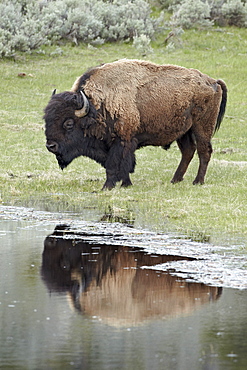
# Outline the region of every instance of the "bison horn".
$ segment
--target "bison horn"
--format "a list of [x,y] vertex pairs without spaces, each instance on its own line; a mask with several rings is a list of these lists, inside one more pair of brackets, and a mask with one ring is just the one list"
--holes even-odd
[[89,110],[89,104],[88,100],[85,95],[82,91],[78,92],[81,94],[83,101],[83,105],[81,109],[75,111],[75,115],[80,118],[86,116],[88,114]]

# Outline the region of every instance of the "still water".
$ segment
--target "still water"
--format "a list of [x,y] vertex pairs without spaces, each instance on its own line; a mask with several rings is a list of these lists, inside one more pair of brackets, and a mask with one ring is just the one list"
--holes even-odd
[[1,321],[0,342],[0,369],[134,369],[147,370],[166,369],[170,370],[217,369],[247,369],[247,290],[220,287],[186,280],[165,270],[150,269],[149,267],[168,262],[184,260],[193,261],[193,257],[189,258],[148,252],[140,248],[137,241],[130,246],[91,242],[81,235],[77,235],[66,227],[49,220],[43,221],[12,219],[0,219],[0,317]]

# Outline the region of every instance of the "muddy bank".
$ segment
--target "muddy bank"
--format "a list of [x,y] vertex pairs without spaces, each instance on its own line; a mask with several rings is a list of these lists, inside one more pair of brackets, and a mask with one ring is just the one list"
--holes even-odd
[[64,224],[69,226],[63,233],[56,237],[67,239],[78,239],[93,243],[104,245],[121,246],[142,248],[146,253],[171,256],[186,257],[185,259],[168,261],[163,263],[159,263],[152,267],[143,265],[143,269],[153,269],[163,271],[168,271],[175,276],[181,277],[189,281],[202,283],[213,286],[243,289],[247,289],[247,259],[246,255],[240,253],[239,246],[235,245],[228,246],[213,245],[209,243],[199,243],[173,234],[157,233],[132,227],[132,226],[116,223],[84,221],[77,214],[54,213],[39,211],[29,208],[20,207],[0,206],[0,220],[6,220],[27,221],[30,227],[37,225],[48,225],[54,227]]

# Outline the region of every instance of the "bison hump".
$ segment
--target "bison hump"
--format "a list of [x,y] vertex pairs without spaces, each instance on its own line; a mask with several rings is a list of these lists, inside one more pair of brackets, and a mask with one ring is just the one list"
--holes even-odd
[[105,109],[116,122],[115,128],[118,135],[124,139],[129,140],[133,133],[137,131],[140,125],[140,116],[136,102],[137,89],[138,85],[131,82],[131,78],[123,78],[121,79],[118,73],[114,74],[110,71],[106,71],[102,77],[98,72],[85,82],[84,91],[90,99],[97,110],[101,108]]

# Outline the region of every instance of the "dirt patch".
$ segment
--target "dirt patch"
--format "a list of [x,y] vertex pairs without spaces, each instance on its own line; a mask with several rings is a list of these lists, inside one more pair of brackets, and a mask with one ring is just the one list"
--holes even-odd
[[247,161],[233,161],[223,160],[213,159],[213,163],[214,162],[223,166],[228,166],[230,165],[242,167],[247,166]]

